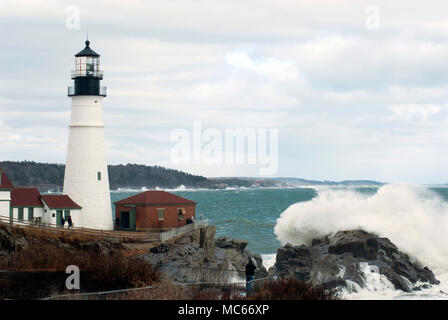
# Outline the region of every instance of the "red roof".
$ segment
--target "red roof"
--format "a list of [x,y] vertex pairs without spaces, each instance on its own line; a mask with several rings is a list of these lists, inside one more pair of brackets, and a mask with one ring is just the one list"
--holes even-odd
[[80,206],[73,201],[68,195],[42,195],[41,197],[43,201],[47,204],[50,209],[81,209],[81,206]]
[[42,207],[44,206],[40,198],[40,194],[37,188],[14,188],[11,193],[11,206],[16,207]]
[[114,203],[119,205],[132,204],[146,204],[150,205],[161,204],[190,204],[194,205],[197,203],[195,202],[168,192],[162,191],[148,191],[123,199]]
[[0,169],[1,180],[0,183],[0,190],[4,189],[8,190],[8,189],[10,190],[14,188],[13,184],[11,183],[4,172]]

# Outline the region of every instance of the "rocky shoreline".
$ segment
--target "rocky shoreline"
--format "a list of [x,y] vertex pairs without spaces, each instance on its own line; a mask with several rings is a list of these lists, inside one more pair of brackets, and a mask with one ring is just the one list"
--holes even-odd
[[[52,239],[29,234],[21,229],[13,229],[7,226],[0,226],[0,258],[6,267],[14,258],[14,253],[25,250],[38,240],[45,243],[46,248],[53,250],[64,250],[68,253],[79,254],[89,252],[96,257],[111,257],[126,254],[126,258],[155,268],[168,279],[174,283],[216,283],[245,282],[245,266],[250,257],[257,266],[256,278],[286,279],[293,278],[327,290],[336,292],[342,290],[355,291],[366,286],[370,274],[376,274],[389,282],[393,288],[407,292],[424,289],[439,283],[432,271],[399,250],[389,239],[361,230],[341,231],[313,241],[310,245],[295,246],[288,244],[278,249],[274,266],[267,271],[263,265],[262,257],[247,250],[248,241],[223,237],[215,238],[216,226],[202,227],[160,244],[147,247],[146,249],[133,251],[127,248],[125,244],[106,241],[82,241],[57,238]],[[11,277],[0,280],[9,282],[10,287],[14,288]],[[59,282],[51,286],[59,287]]]
[[[165,283],[224,283],[245,280],[244,275],[245,265],[250,257],[258,266],[258,273],[267,274],[267,270],[263,267],[261,256],[252,254],[246,249],[247,241],[223,237],[215,239],[216,226],[202,227],[191,231],[183,235],[155,246],[151,244],[145,245],[146,249],[141,246],[137,249],[130,249],[128,244],[114,241],[86,239],[81,241],[70,234],[66,237],[50,237],[33,229],[23,229],[16,227],[0,225],[0,269],[10,270],[0,273],[0,298],[17,299],[34,299],[66,293],[64,288],[66,275],[64,271],[67,265],[73,264],[78,265],[72,256],[85,256],[97,260],[96,264],[106,263],[127,266],[129,261],[134,265],[153,268],[161,277],[158,281],[168,281]],[[81,277],[85,280],[82,286],[83,290],[92,291],[100,291],[116,289],[116,281],[115,274],[111,274],[111,279],[107,280],[109,270],[102,277],[104,281],[100,283],[94,281],[85,264],[81,270]]]
[[355,290],[366,286],[366,272],[376,273],[387,278],[393,285],[395,289],[410,292],[423,289],[439,283],[432,271],[399,250],[389,239],[361,230],[351,230],[349,231],[341,231],[323,238],[313,240],[311,245],[294,246],[287,244],[283,247],[278,249],[275,264],[269,271],[270,275],[282,278],[291,276],[303,281],[329,289],[340,289]]
[[159,270],[166,274],[176,282],[221,282],[244,281],[244,270],[249,258],[251,258],[257,266],[257,270],[258,274],[267,274],[267,270],[263,266],[262,259],[259,254],[253,254],[245,249],[248,243],[247,241],[229,238],[225,237],[215,238],[216,226],[209,226],[197,229],[173,240],[169,242],[163,243],[156,247],[152,248],[149,252],[138,257],[151,264],[159,267]]

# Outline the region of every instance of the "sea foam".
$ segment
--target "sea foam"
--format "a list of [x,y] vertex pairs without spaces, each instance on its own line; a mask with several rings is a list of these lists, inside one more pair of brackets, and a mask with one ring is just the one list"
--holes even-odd
[[310,244],[312,239],[342,230],[347,230],[360,228],[390,239],[400,249],[440,274],[448,272],[448,204],[435,193],[425,188],[409,185],[396,184],[381,186],[374,195],[363,194],[353,189],[320,189],[317,196],[310,201],[295,203],[285,210],[278,219],[274,232],[282,244],[290,243],[294,245]]

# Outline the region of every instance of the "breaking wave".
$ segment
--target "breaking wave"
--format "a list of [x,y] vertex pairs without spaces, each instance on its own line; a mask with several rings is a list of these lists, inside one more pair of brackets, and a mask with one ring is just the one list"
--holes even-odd
[[436,273],[448,273],[448,204],[440,197],[429,189],[410,185],[396,184],[382,186],[372,195],[367,195],[352,189],[343,190],[337,189],[320,189],[316,197],[309,201],[294,204],[284,211],[278,219],[274,231],[281,244],[290,243],[294,245],[309,244],[312,239],[339,231],[360,228],[390,239],[401,251],[405,252],[430,268]]

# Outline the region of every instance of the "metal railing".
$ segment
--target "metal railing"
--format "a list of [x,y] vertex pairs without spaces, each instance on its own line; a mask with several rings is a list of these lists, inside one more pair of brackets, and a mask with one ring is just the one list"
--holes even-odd
[[168,231],[162,232],[160,234],[160,240],[163,242],[183,234],[190,231],[206,226],[208,226],[209,223],[208,219],[200,219],[195,222],[181,227],[174,228]]
[[94,70],[90,71],[82,70],[71,70],[71,78],[73,79],[77,77],[94,77],[98,78],[103,79],[103,71],[101,70]]

